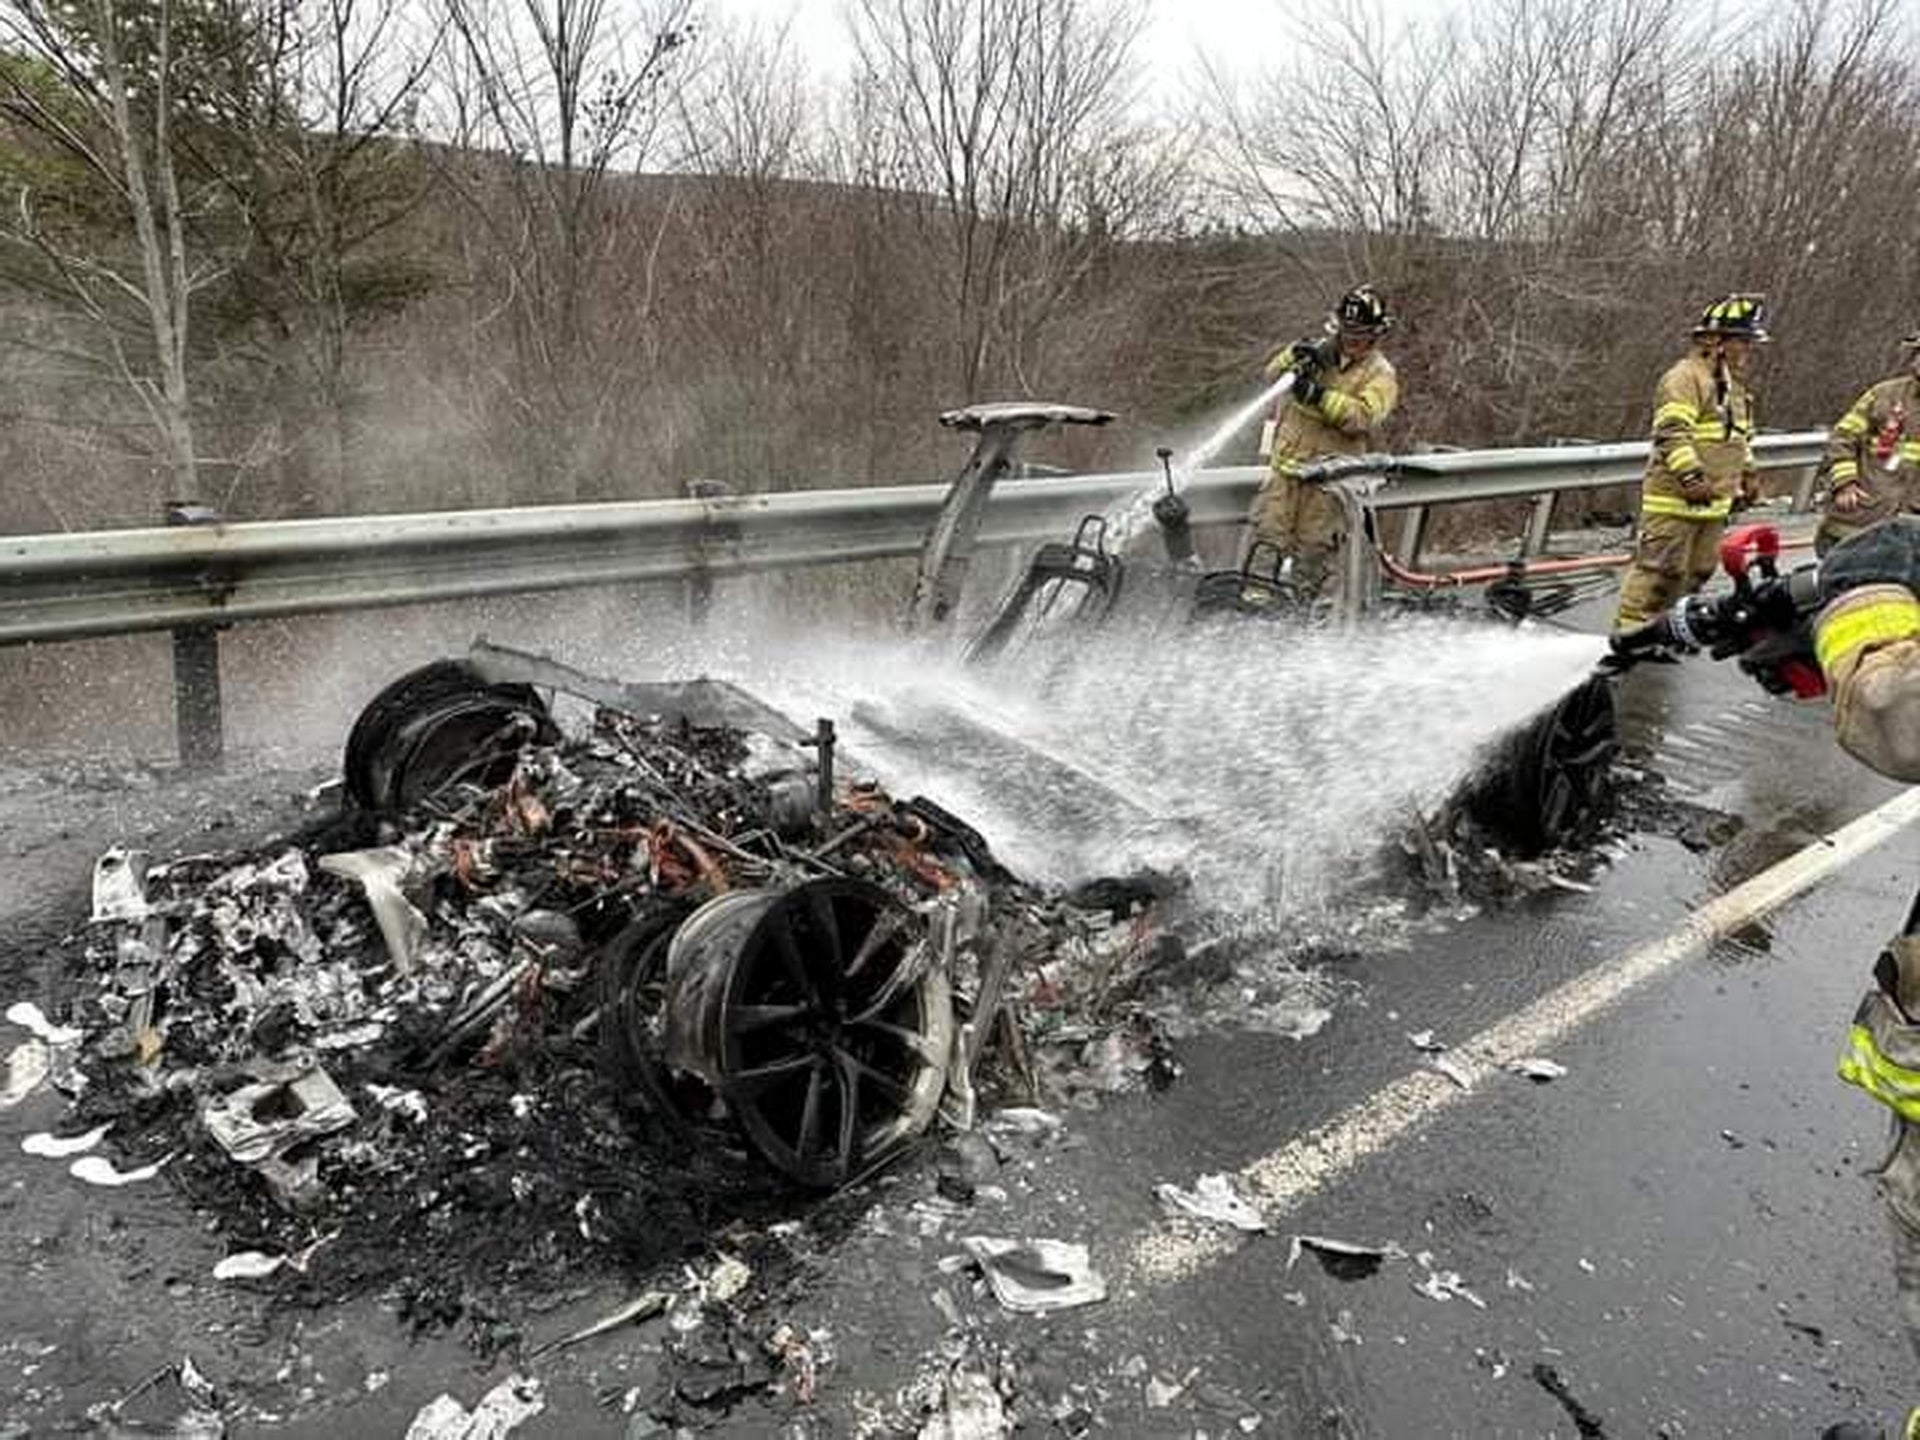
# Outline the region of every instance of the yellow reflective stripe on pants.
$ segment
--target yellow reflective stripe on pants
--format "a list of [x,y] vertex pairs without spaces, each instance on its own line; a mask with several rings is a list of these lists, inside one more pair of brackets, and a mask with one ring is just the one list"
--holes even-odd
[[1644,494],[1641,503],[1641,514],[1646,515],[1665,515],[1704,521],[1722,519],[1730,515],[1732,504],[1730,497],[1716,498],[1699,505],[1690,503],[1682,497],[1654,494]]
[[1829,675],[1838,661],[1865,647],[1904,639],[1920,634],[1920,601],[1907,597],[1882,600],[1845,610],[1817,623],[1815,640],[1816,658],[1822,670]]
[[1676,475],[1700,469],[1700,464],[1697,452],[1691,444],[1681,444],[1673,447],[1666,455],[1663,462],[1668,470]]
[[1837,1073],[1842,1080],[1858,1087],[1890,1107],[1907,1120],[1920,1122],[1920,1073],[1898,1066],[1880,1054],[1867,1026],[1855,1023],[1850,1030],[1847,1046],[1837,1066]]

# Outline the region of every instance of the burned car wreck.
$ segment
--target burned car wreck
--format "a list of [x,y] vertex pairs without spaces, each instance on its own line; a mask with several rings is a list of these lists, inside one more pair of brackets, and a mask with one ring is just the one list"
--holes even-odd
[[[423,1321],[444,1318],[460,1269],[551,1275],[589,1257],[645,1269],[733,1218],[784,1214],[799,1191],[836,1191],[894,1161],[942,1121],[965,1130],[985,1104],[1055,1104],[1170,1081],[1178,1072],[1158,991],[1222,991],[1239,1024],[1266,1014],[1281,1033],[1308,1035],[1326,1019],[1324,981],[1304,970],[1237,977],[1235,946],[1272,939],[1197,925],[1180,874],[1132,870],[1048,886],[1007,866],[969,820],[926,795],[889,793],[846,746],[854,716],[800,720],[723,680],[617,680],[486,642],[398,677],[365,705],[344,742],[344,806],[282,842],[240,853],[158,859],[110,851],[95,873],[93,914],[66,969],[81,989],[29,1061],[76,1102],[53,1147],[109,1185],[164,1173],[219,1224],[232,1251],[335,1295],[409,1274]],[[971,644],[973,664],[1136,611],[1155,629],[1275,622],[1244,571],[1207,575],[1178,546],[1179,516],[1162,513],[1165,561],[1110,556],[1091,521],[1071,545],[1044,547]],[[1458,801],[1523,852],[1557,844],[1595,812],[1613,747],[1611,697],[1586,688],[1502,743]],[[953,615],[985,489],[1009,467],[1020,434],[1075,418],[1059,406],[955,412],[982,439],[923,558],[912,618],[921,627]],[[1020,740],[933,705],[892,738],[938,746],[991,778]],[[1059,771],[1055,802],[1124,806],[1085,773]],[[81,1153],[104,1140],[117,1158]]]

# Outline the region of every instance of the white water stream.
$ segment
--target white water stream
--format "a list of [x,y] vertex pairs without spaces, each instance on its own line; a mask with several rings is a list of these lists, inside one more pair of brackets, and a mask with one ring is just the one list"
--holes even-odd
[[[1227,444],[1267,413],[1272,406],[1292,389],[1294,376],[1290,370],[1224,420],[1172,468],[1173,490],[1184,490],[1192,475],[1212,462]],[[1123,554],[1151,521],[1152,504],[1166,489],[1163,483],[1149,486],[1115,505],[1107,514],[1107,546],[1113,553]]]
[[1243,623],[1202,626],[1150,641],[1111,631],[966,670],[896,638],[776,634],[761,624],[718,623],[669,659],[672,673],[729,677],[804,723],[817,715],[834,717],[849,759],[900,795],[927,793],[983,832],[1006,863],[1033,878],[1059,882],[1149,865],[1188,872],[1203,902],[1226,909],[1305,913],[1334,902],[1416,810],[1441,800],[1471,772],[1487,746],[1566,693],[1588,673],[1605,646],[1600,637],[1413,616],[1346,632]]

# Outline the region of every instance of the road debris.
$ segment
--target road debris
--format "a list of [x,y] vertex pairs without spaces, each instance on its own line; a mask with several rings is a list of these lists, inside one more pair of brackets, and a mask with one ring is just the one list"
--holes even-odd
[[21,1148],[26,1154],[42,1158],[63,1159],[84,1154],[96,1147],[112,1128],[110,1122],[73,1136],[57,1136],[47,1132],[37,1132],[24,1137],[21,1142]]
[[1428,1064],[1433,1069],[1462,1089],[1471,1089],[1474,1083],[1474,1075],[1462,1061],[1449,1054],[1435,1054],[1430,1056]]
[[470,1412],[450,1394],[439,1395],[416,1414],[405,1433],[405,1440],[501,1440],[546,1407],[541,1380],[514,1374],[490,1389]]
[[1442,1302],[1458,1298],[1464,1300],[1477,1309],[1487,1309],[1486,1301],[1465,1285],[1458,1271],[1434,1269],[1434,1258],[1431,1253],[1422,1251],[1412,1258],[1427,1272],[1420,1280],[1413,1282],[1413,1289],[1427,1298]]
[[1546,1083],[1566,1076],[1569,1072],[1565,1066],[1549,1059],[1538,1057],[1528,1057],[1509,1061],[1505,1067],[1508,1071],[1538,1083]]
[[1387,1259],[1404,1259],[1406,1252],[1395,1244],[1377,1245],[1353,1242],[1320,1235],[1296,1235],[1291,1238],[1286,1269],[1293,1269],[1303,1252],[1313,1254],[1327,1274],[1337,1279],[1349,1281],[1367,1278],[1376,1273]]
[[212,1271],[215,1280],[259,1279],[271,1276],[288,1263],[285,1255],[270,1255],[264,1252],[248,1250],[228,1255],[215,1264]]
[[1530,1371],[1533,1380],[1560,1404],[1574,1424],[1576,1433],[1585,1440],[1602,1440],[1605,1434],[1604,1424],[1601,1417],[1587,1407],[1572,1394],[1566,1382],[1555,1367],[1545,1362],[1535,1362]]
[[992,1378],[983,1372],[956,1365],[947,1373],[944,1383],[944,1405],[940,1412],[920,1427],[917,1440],[1000,1440],[1012,1433],[1013,1424],[999,1391]]
[[1154,1191],[1169,1215],[1179,1215],[1248,1232],[1261,1232],[1268,1228],[1260,1209],[1241,1194],[1232,1176],[1221,1173],[1200,1176],[1191,1190],[1184,1190],[1169,1183],[1157,1184]]
[[4,1083],[0,1085],[0,1109],[11,1108],[36,1091],[46,1079],[52,1067],[52,1056],[47,1046],[39,1040],[30,1040],[13,1048],[7,1055]]
[[1433,1030],[1429,1029],[1415,1032],[1407,1032],[1406,1038],[1415,1049],[1428,1053],[1444,1052],[1448,1047],[1445,1042],[1438,1041]]
[[148,912],[145,885],[148,857],[146,852],[113,847],[102,853],[95,863],[92,880],[91,920],[95,922],[144,920]]
[[56,1025],[48,1019],[38,1005],[28,1002],[16,1002],[7,1009],[5,1016],[7,1021],[26,1030],[36,1038],[50,1047],[57,1048],[74,1045],[84,1038],[84,1032],[73,1027]]
[[1105,1280],[1093,1269],[1087,1245],[1050,1239],[1019,1240],[975,1235],[962,1238],[961,1245],[984,1274],[996,1299],[1006,1310],[1022,1313],[1041,1313],[1104,1301],[1107,1292]]
[[110,1188],[118,1188],[154,1179],[167,1164],[171,1157],[165,1157],[149,1165],[121,1172],[107,1156],[86,1155],[73,1162],[69,1169],[70,1175],[91,1185]]

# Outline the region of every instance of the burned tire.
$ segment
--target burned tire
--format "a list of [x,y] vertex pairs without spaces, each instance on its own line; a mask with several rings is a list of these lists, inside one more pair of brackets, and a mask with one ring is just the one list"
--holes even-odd
[[805,1186],[832,1187],[853,1179],[922,1131],[932,1120],[944,1090],[953,1032],[951,1000],[944,973],[927,959],[923,923],[876,886],[853,880],[825,879],[787,889],[735,892],[710,901],[685,922],[674,939],[667,966],[667,1054],[673,1066],[699,1074],[717,1091],[757,1154]]
[[1574,840],[1587,831],[1604,811],[1610,794],[1612,764],[1618,751],[1617,718],[1613,688],[1603,678],[1590,679],[1499,746],[1485,776],[1467,797],[1465,807],[1473,819],[1522,855],[1534,855]]
[[349,733],[343,759],[343,781],[353,802],[372,810],[402,811],[457,779],[495,785],[510,775],[522,739],[550,742],[559,736],[545,705],[531,686],[486,684],[464,661],[440,660],[406,673],[383,689],[365,706]]
[[601,1018],[600,1035],[604,1065],[623,1104],[639,1106],[680,1134],[690,1133],[691,1126],[673,1086],[664,1057],[664,1022],[667,958],[676,932],[691,908],[677,904],[658,909],[629,924],[602,947],[594,963],[600,989]]

